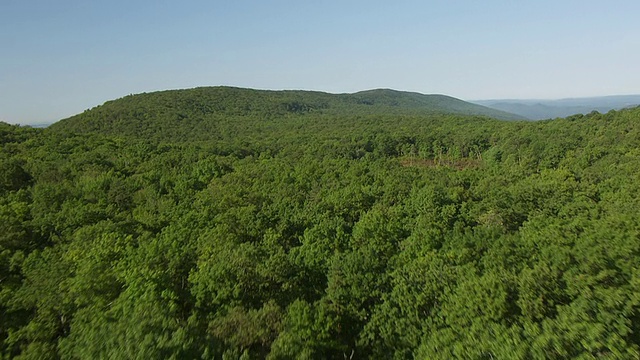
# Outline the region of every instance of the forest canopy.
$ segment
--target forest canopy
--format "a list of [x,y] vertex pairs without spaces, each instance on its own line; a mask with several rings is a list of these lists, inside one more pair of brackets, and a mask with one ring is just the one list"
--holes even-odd
[[0,123],[0,358],[130,358],[317,359],[328,358],[427,359],[638,358],[640,350],[640,108],[537,122],[506,121],[421,105],[411,108],[415,95],[381,91],[343,100],[294,92],[270,93],[225,88],[134,95],[117,100],[40,130]]

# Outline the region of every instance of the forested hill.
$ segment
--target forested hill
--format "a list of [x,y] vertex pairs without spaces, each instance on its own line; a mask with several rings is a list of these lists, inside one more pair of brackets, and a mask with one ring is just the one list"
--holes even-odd
[[[231,89],[199,89],[127,97],[43,130],[0,123],[0,359],[602,359],[639,359],[640,351],[640,108],[545,121],[502,121],[484,117],[448,114],[356,113],[377,103],[356,105],[353,114],[331,109],[350,103],[330,102],[325,110],[292,113],[274,105],[273,117],[245,115],[252,110],[264,115],[265,106],[251,108],[254,91]],[[173,95],[199,93],[247,94],[252,100],[242,100],[214,118],[176,111],[195,99]],[[153,132],[139,132],[125,123],[138,110],[136,120],[154,124]],[[205,123],[192,132],[176,132],[175,124],[192,124]],[[395,92],[374,92],[379,102],[394,102]],[[213,107],[226,101],[202,101],[188,109]],[[282,98],[269,104],[280,104],[293,93],[272,93]],[[90,129],[101,122],[123,127]],[[148,107],[126,105],[129,100]]]
[[507,120],[524,119],[519,116],[462,101],[452,97],[441,95],[430,95],[382,89],[366,91],[352,94],[335,94],[307,91],[274,91],[224,87],[203,87],[193,89],[165,91],[132,95],[108,102],[85,112],[51,125],[52,129],[59,131],[90,132],[155,137],[170,134],[174,137],[189,134],[190,137],[210,133],[217,121],[238,118],[248,118],[264,120],[276,120],[288,116],[301,116],[306,115],[310,118],[319,116],[398,115],[452,114],[467,115],[478,115]]

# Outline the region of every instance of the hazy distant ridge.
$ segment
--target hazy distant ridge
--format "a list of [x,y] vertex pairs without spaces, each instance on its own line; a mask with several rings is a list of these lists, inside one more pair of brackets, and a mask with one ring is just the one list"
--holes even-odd
[[570,116],[576,114],[585,114],[595,111],[605,113],[611,110],[617,110],[640,105],[640,95],[616,95],[614,96],[572,98],[553,100],[525,99],[499,99],[470,101],[473,103],[516,114],[532,120],[537,120]]

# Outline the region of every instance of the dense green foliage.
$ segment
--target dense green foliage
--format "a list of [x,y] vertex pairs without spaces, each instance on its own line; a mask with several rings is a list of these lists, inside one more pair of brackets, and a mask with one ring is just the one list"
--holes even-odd
[[[149,95],[124,98],[125,103],[104,106],[42,130],[0,124],[0,358],[138,358],[309,359],[326,358],[431,359],[638,358],[640,349],[640,108],[543,122],[509,122],[459,115],[327,112],[279,112],[271,108],[202,118],[181,105],[170,110]],[[187,97],[174,99],[177,105],[190,102]]]

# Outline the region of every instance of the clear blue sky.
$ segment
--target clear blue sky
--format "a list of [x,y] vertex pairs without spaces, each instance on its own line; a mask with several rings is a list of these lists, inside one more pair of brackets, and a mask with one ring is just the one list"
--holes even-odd
[[357,1],[243,0],[208,1],[70,0],[0,0],[0,121],[28,124],[55,121],[124,95],[155,90],[221,85],[269,89],[303,89],[333,92],[352,92],[374,88],[389,88],[427,93],[441,93],[464,99],[515,98],[556,98],[640,93],[640,1],[506,0]]

